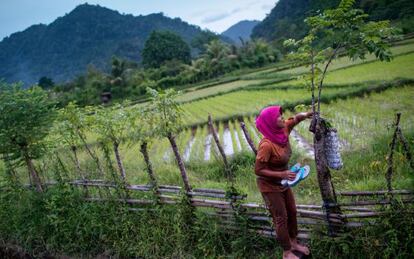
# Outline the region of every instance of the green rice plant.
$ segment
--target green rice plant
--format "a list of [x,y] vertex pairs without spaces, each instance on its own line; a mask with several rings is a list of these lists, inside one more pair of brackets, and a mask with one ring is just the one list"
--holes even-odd
[[254,84],[261,83],[264,81],[262,80],[239,80],[231,82],[222,84],[219,85],[201,89],[194,88],[196,89],[189,89],[189,91],[183,94],[176,99],[181,102],[186,101],[188,101],[205,97],[228,91],[249,85]]
[[[186,123],[189,124],[203,123],[207,117],[209,112],[215,120],[222,119],[234,115],[252,114],[257,112],[265,106],[273,104],[282,104],[293,102],[303,103],[307,100],[309,100],[307,89],[297,89],[287,90],[273,89],[275,90],[251,91],[240,91],[195,102],[183,104],[181,107],[192,115],[185,118]],[[327,88],[326,93],[327,96],[340,93],[352,92],[358,89],[358,87],[346,87],[341,89]]]
[[[288,77],[297,76],[309,72],[309,66],[298,66],[281,70],[276,68],[263,71],[259,73],[255,73],[244,76],[241,78],[253,78],[257,80],[262,79],[266,79],[282,77]],[[370,54],[364,59],[352,60],[347,57],[340,57],[336,60],[333,61],[330,67],[330,71],[347,68],[347,67],[356,66],[366,63],[369,63],[375,61],[375,55]],[[396,56],[412,53],[414,50],[414,44],[408,40],[405,45],[403,41],[401,45],[391,47],[391,51],[395,57]]]
[[229,121],[228,124],[229,130],[231,134],[232,144],[233,146],[234,154],[242,151],[242,146],[240,140],[240,139],[236,130],[234,126],[234,121]]
[[207,134],[207,127],[205,124],[204,126],[198,127],[196,131],[195,140],[192,150],[191,149],[190,161],[203,162],[204,162],[205,142],[205,141]]
[[[397,78],[413,78],[414,76],[412,72],[414,68],[414,53],[402,55],[396,57],[390,62],[386,63],[378,61],[359,65],[334,71],[328,74],[325,81],[326,84],[349,84],[358,83],[366,81],[390,81]],[[301,79],[280,83],[275,85],[302,85],[303,83]]]
[[412,112],[414,108],[412,100],[414,96],[414,88],[411,84],[397,89],[390,89],[380,93],[375,93],[363,98],[355,98],[347,100],[340,100],[328,105],[321,105],[325,108],[323,116],[331,120],[333,125],[338,129],[340,136],[348,142],[350,149],[355,150],[369,146],[371,140],[388,132],[391,128],[394,118],[396,112],[402,112],[401,129],[408,132],[414,130],[414,116]]

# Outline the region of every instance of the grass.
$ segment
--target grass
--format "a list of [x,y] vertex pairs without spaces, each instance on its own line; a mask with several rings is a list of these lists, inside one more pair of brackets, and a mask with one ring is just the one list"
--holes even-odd
[[[291,100],[300,100],[309,94],[306,89],[296,89],[294,90],[274,90],[252,91],[239,91],[219,96],[185,104],[182,107],[188,117],[184,118],[187,124],[193,124],[206,122],[209,112],[215,120],[229,117],[236,114],[241,115],[259,111],[263,107],[272,103],[285,103]],[[328,92],[338,92],[342,90],[328,90]]]
[[[389,81],[398,78],[414,78],[414,53],[403,55],[394,58],[392,62],[383,62],[377,61],[350,67],[348,68],[337,70],[327,74],[325,81],[326,84],[350,84],[368,81]],[[303,81],[299,79],[275,84],[275,86],[288,85],[303,85]]]
[[[403,111],[402,128],[408,134],[413,131],[414,116],[410,113],[414,109],[412,101],[414,94],[413,86],[409,85],[398,88],[390,89],[380,93],[374,93],[363,98],[352,98],[344,100],[339,100],[322,106],[323,115],[332,121],[333,125],[339,128],[339,133],[350,145],[349,151],[365,152],[380,138],[386,134],[389,140],[391,132],[385,131],[385,125],[392,122],[394,111]],[[206,187],[223,188],[226,183],[222,183],[221,159],[215,150],[215,145],[212,141],[211,156],[210,162],[204,162],[204,147],[207,130],[206,126],[196,131],[196,141],[191,152],[193,157],[194,152],[198,158],[187,163],[189,167],[188,171],[191,184],[196,187]],[[160,184],[181,185],[180,173],[174,162],[174,157],[167,139],[153,141],[150,145],[150,158]],[[120,150],[126,170],[128,181],[132,183],[145,183],[150,182],[145,170],[145,165],[137,144],[128,145],[124,144]],[[244,152],[235,155],[236,159],[240,155],[249,157],[249,166],[239,168],[238,186],[248,193],[250,201],[262,202],[255,185],[255,177],[252,170],[254,159],[250,149],[242,139],[242,132],[237,124],[237,130]],[[303,188],[298,193],[298,202],[311,202],[319,199],[316,180],[311,177],[308,186],[305,182]],[[341,179],[340,183],[347,183],[342,187],[348,190],[365,186],[380,188],[379,180],[373,178],[356,178],[352,182],[349,178]],[[96,166],[87,153],[82,150],[79,155],[82,169],[88,173],[88,177],[99,177],[96,173]],[[256,146],[258,145],[258,134],[254,126],[254,117],[247,116],[243,118]],[[177,143],[182,154],[191,136],[191,130],[186,130],[177,137]],[[48,172],[54,172],[53,161],[47,158],[37,162],[37,166]],[[298,150],[294,147],[294,156],[291,161],[301,161],[305,163],[313,163]],[[65,150],[60,155],[71,172],[76,172],[69,155]],[[307,125],[305,122],[297,127],[298,131],[311,142],[311,137],[307,132]],[[299,98],[301,89],[278,92],[285,93],[287,97],[293,97],[292,93],[297,92],[296,99]],[[19,168],[21,181],[26,182],[25,168]],[[102,161],[104,161],[103,152],[94,145],[95,149]],[[54,173],[43,174],[44,179],[54,179]],[[261,96],[256,98],[264,100],[268,96],[261,91]],[[242,107],[245,102],[241,101],[240,104],[233,103],[234,107]],[[347,95],[349,89],[345,87],[339,89]],[[116,169],[114,155],[111,154],[112,165]],[[405,178],[397,186],[406,187]],[[222,133],[223,123],[219,123],[219,132]],[[345,164],[352,162],[356,158],[352,156]],[[374,161],[383,161],[383,158],[376,157]],[[80,178],[76,174],[70,178]],[[240,96],[232,100],[236,100],[240,101]],[[224,109],[224,105],[215,104]],[[379,107],[385,111],[378,112]],[[263,106],[257,105],[258,110]],[[165,154],[169,155],[166,161]],[[357,90],[361,87],[353,87]],[[356,127],[359,131],[353,131]],[[372,184],[366,184],[372,180]],[[105,178],[111,179],[110,175]],[[246,94],[247,98],[252,97]],[[235,124],[234,120],[231,124]]]
[[[295,65],[287,61],[283,61],[268,68],[245,70],[239,73],[243,76],[235,77],[234,75],[226,76],[221,79],[185,88],[184,92],[178,99],[179,101],[184,102],[192,101],[215,96],[234,91],[240,90],[251,87],[276,85],[278,81],[283,81],[284,85],[286,80],[296,76],[300,75],[309,71],[309,66],[290,67]],[[376,58],[372,55],[368,55],[365,60],[351,60],[345,57],[342,57],[336,60],[331,64],[330,71],[349,68],[353,66],[358,66],[365,63],[372,63]],[[391,49],[394,55],[402,55],[410,53],[414,51],[414,44],[409,40],[401,41],[401,45],[393,46]],[[140,103],[136,105],[139,106],[144,105],[144,103]],[[398,75],[397,75],[394,77],[403,77]],[[374,75],[374,79],[369,80],[376,80]]]
[[[373,138],[380,137],[384,134],[390,134],[391,126],[393,122],[396,112],[402,112],[401,127],[403,131],[409,132],[414,131],[414,115],[412,112],[414,109],[413,97],[414,98],[414,85],[407,85],[399,88],[389,89],[379,93],[373,93],[362,97],[340,100],[334,102],[329,104],[321,104],[322,116],[328,119],[338,131],[341,138],[347,142],[347,149],[354,150],[358,150],[366,148],[370,146]],[[301,135],[310,141],[312,137],[308,130],[308,124],[306,123],[297,128]]]
[[[245,252],[259,250],[256,241],[260,244],[269,244],[257,258],[266,258],[279,251],[272,242],[218,232],[215,224],[201,219],[193,247],[183,250],[177,219],[181,210],[146,215],[126,213],[120,206],[92,205],[80,201],[67,189],[53,189],[43,197],[21,190],[18,194],[0,192],[0,243],[5,239],[19,243],[39,257],[44,256],[39,252],[49,249],[58,253],[68,253],[75,256],[89,254],[94,255],[105,252],[121,257],[133,256],[144,257],[217,257],[221,256],[254,258],[252,254]],[[370,62],[354,66],[343,58],[332,66],[336,70],[329,74],[326,81],[328,85],[323,93],[324,97],[342,97],[322,104],[322,115],[330,120],[339,131],[339,135],[348,144],[342,153],[344,169],[330,172],[336,191],[355,190],[380,190],[386,188],[385,174],[387,167],[386,160],[393,131],[388,126],[393,122],[395,112],[402,112],[401,127],[413,153],[414,133],[414,85],[410,84],[388,89],[378,93],[370,93],[360,97],[344,98],[357,93],[367,93],[362,90],[396,78],[414,78],[414,53],[396,57],[392,63]],[[217,96],[183,104],[187,124],[206,122],[208,113],[212,113],[214,119],[233,119],[228,123],[232,133],[233,150],[237,150],[235,136],[237,132],[242,150],[231,157],[230,164],[235,176],[235,186],[247,195],[247,201],[264,203],[256,185],[254,170],[255,157],[242,137],[242,131],[234,118],[242,118],[257,147],[260,135],[255,128],[253,115],[266,105],[274,103],[290,106],[309,101],[310,95],[306,89],[298,88],[301,83],[297,80],[281,83],[268,84],[265,79],[241,80],[208,87],[199,84],[198,90],[182,95],[181,102],[213,95]],[[210,161],[204,162],[204,152],[207,129],[205,125],[196,131],[196,140],[190,154],[190,161],[186,163],[190,184],[195,187],[224,189],[229,185],[223,177],[223,163],[212,142]],[[353,233],[341,240],[315,238],[312,244],[316,249],[318,257],[338,257],[352,252],[352,248],[358,245],[369,255],[368,247],[379,240],[379,233],[389,235],[383,240],[400,240],[394,223],[383,229],[372,229],[374,242],[368,241],[369,232]],[[151,142],[149,146],[150,158],[159,184],[182,185],[182,181],[167,139],[159,139]],[[311,165],[311,174],[306,180],[294,188],[296,203],[301,204],[322,204],[314,161],[303,155],[292,142],[293,152],[291,164],[298,162]],[[120,151],[125,166],[128,182],[141,185],[150,181],[137,143],[122,144]],[[66,168],[59,167],[52,153],[35,162],[37,167],[41,171],[43,180],[54,180],[60,172],[70,179],[79,179],[68,151],[62,149],[59,154]],[[400,146],[397,146],[394,161],[393,188],[398,189],[414,189],[414,177]],[[97,167],[84,150],[80,150],[79,156],[82,170],[91,178],[98,178]],[[191,129],[187,129],[177,136],[178,149],[183,153],[191,137]],[[113,153],[110,160],[104,163],[105,179],[112,180],[110,164],[117,170]],[[308,131],[308,124],[304,121],[295,129],[311,143],[312,137]],[[393,47],[395,53],[413,51],[414,43]],[[27,184],[27,173],[25,167],[19,167],[17,171],[19,180]],[[6,186],[4,164],[0,161],[0,186]],[[398,242],[393,249],[386,243],[387,253],[393,257],[401,249]],[[253,74],[258,77],[271,75],[273,67]],[[101,161],[105,161],[103,151],[96,145],[92,145]],[[283,71],[292,74],[302,73],[304,67]],[[235,91],[249,84],[257,84],[250,90]],[[219,121],[219,134],[223,135],[224,123]],[[96,137],[92,132],[88,137],[89,141]],[[234,91],[221,95],[220,91]],[[263,82],[263,90],[258,89]]]
[[253,84],[263,83],[266,80],[238,80],[232,82],[220,84],[218,85],[206,88],[198,89],[197,87],[193,88],[189,88],[188,91],[187,91],[177,98],[178,101],[183,102],[205,97],[217,94],[226,92]]
[[[285,74],[289,76],[293,76],[298,75],[309,72],[310,69],[309,66],[299,66],[293,68],[282,70],[269,70],[254,74],[253,76],[249,74],[241,78],[244,79],[248,78],[257,80],[260,79],[267,79],[272,78],[279,77]],[[366,56],[364,60],[359,59],[357,60],[352,60],[347,57],[341,57],[333,61],[330,67],[330,71],[347,68],[347,67],[356,66],[366,63],[370,63],[376,60],[375,56],[372,54]],[[409,44],[405,44],[392,47],[391,50],[394,56],[398,56],[414,52],[414,45],[410,42],[406,42]]]

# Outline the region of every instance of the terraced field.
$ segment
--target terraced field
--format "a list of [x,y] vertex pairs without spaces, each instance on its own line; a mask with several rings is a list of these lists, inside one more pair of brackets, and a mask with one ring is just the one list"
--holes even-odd
[[[187,88],[185,93],[178,99],[185,102],[200,98],[204,98],[215,95],[237,90],[238,89],[249,88],[249,86],[255,86],[260,85],[265,86],[276,85],[273,82],[281,80],[282,81],[297,76],[306,72],[310,69],[306,66],[302,66],[290,68],[289,67],[291,63],[287,62],[283,62],[270,68],[262,69],[256,72],[248,73],[244,75],[236,77],[232,76],[230,82],[218,83],[214,84],[198,85],[193,87]],[[343,69],[348,67],[371,62],[376,58],[372,55],[368,55],[365,60],[351,60],[345,57],[340,58],[331,64],[331,70]],[[399,42],[401,43],[391,48],[393,54],[397,56],[414,52],[414,38]],[[223,81],[229,80],[224,77]]]
[[[191,184],[195,187],[214,188],[223,188],[227,185],[218,172],[212,173],[210,166],[221,160],[212,136],[205,125],[209,112],[217,122],[216,129],[226,154],[230,157],[243,152],[252,153],[238,122],[244,121],[251,136],[256,145],[261,137],[254,125],[254,115],[267,105],[276,104],[291,108],[298,104],[310,102],[310,92],[301,86],[301,82],[297,79],[278,83],[270,83],[262,71],[247,75],[256,80],[238,80],[219,85],[199,89],[195,87],[181,96],[179,100],[183,102],[185,122],[189,127],[177,136],[177,144],[187,166]],[[371,150],[375,142],[382,137],[392,135],[387,127],[393,120],[394,113],[398,111],[403,113],[402,125],[403,131],[411,135],[414,131],[414,83],[400,84],[395,79],[402,78],[414,80],[414,53],[397,56],[391,63],[373,62],[369,61],[361,64],[348,62],[342,59],[333,66],[338,69],[328,75],[326,88],[323,94],[326,100],[332,103],[322,103],[322,115],[330,120],[339,131],[345,157],[345,164],[354,162],[346,160],[350,153]],[[181,179],[168,139],[154,139],[149,146],[149,155],[155,171],[161,184],[181,185]],[[121,145],[120,150],[129,182],[142,183],[149,181],[138,144]],[[294,152],[292,160],[312,164],[312,137],[308,131],[308,123],[304,122],[298,126],[291,136],[291,142]],[[249,195],[249,200],[262,201],[254,180],[253,167],[236,177],[236,184]],[[362,182],[360,178],[340,178],[339,185],[343,188],[363,188],[367,186],[380,189],[382,182],[367,174]],[[298,192],[298,201],[306,201],[315,195],[316,178],[313,174]],[[82,150],[79,155],[82,168],[92,177],[95,165],[86,152]],[[393,50],[402,53],[414,51],[414,44],[394,46]],[[292,75],[303,73],[303,67],[275,72],[278,74]],[[398,180],[399,186],[406,186],[409,182],[405,176]],[[38,167],[47,167],[51,161],[43,160],[38,162]],[[73,164],[68,155],[62,150],[62,156],[68,164]],[[104,160],[103,152],[95,145],[94,148],[103,162]],[[95,143],[96,139],[92,132],[88,138],[89,143]],[[44,175],[45,180],[53,177]],[[273,73],[270,68],[266,73]],[[377,87],[378,93],[372,92]],[[341,172],[333,177],[340,177]],[[351,97],[357,94],[364,96]],[[348,179],[355,181],[349,184]]]
[[[209,113],[216,119],[222,119],[255,114],[266,105],[275,104],[285,105],[291,103],[302,103],[309,102],[310,96],[310,92],[304,88],[288,87],[291,86],[299,86],[304,83],[300,80],[294,80],[273,85],[269,88],[266,87],[262,90],[242,90],[183,104],[183,108],[186,112],[186,123],[191,125],[205,122]],[[361,90],[363,87],[380,85],[381,82],[394,80],[400,78],[414,79],[414,53],[396,57],[393,62],[388,63],[380,62],[374,62],[335,71],[329,74],[326,80],[327,84],[341,85],[344,87],[327,87],[323,94],[327,97],[345,93],[352,94]],[[353,85],[363,83],[373,81],[362,86]],[[279,88],[284,86],[288,86],[283,90]]]

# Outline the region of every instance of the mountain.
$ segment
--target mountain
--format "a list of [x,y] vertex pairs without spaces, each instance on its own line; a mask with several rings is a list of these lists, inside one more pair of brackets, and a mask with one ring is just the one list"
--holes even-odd
[[279,0],[276,5],[262,22],[255,27],[252,32],[252,38],[263,38],[269,41],[290,38],[299,38],[305,35],[307,31],[307,29],[303,21],[307,17],[314,14],[316,10],[337,6],[340,0]]
[[[320,11],[327,9],[334,8],[339,4],[340,0],[279,0],[266,18],[253,29],[251,38],[263,38],[270,41],[274,40],[281,41],[288,38],[301,38],[306,34],[307,28],[303,20],[309,16],[315,15]],[[371,20],[390,20],[402,28],[404,32],[409,32],[414,30],[414,1],[412,0],[396,0],[392,1],[386,0],[356,0],[355,8],[363,9],[369,15]]]
[[253,29],[260,21],[255,20],[249,21],[251,20],[243,20],[233,25],[226,30],[221,35],[225,36],[233,40],[234,43],[240,44],[240,39],[241,37],[244,41],[249,40],[250,40],[250,36]]
[[110,65],[110,60],[113,55],[132,61],[140,62],[142,49],[146,40],[153,30],[169,30],[181,36],[189,45],[193,39],[204,32],[197,26],[191,25],[178,18],[173,19],[165,16],[161,13],[157,13],[144,16],[123,15],[115,11],[96,5],[83,4],[78,6],[68,14],[57,19],[49,25],[34,25],[21,32],[14,33],[0,42],[0,79],[3,78],[7,82],[21,81],[28,85],[35,83],[43,76],[51,77],[55,82],[65,82],[84,72],[89,65],[99,69],[108,70]]

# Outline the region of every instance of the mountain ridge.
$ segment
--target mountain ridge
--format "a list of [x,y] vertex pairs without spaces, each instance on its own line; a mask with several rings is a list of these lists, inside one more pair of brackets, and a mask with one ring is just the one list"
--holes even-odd
[[228,29],[221,33],[221,35],[227,36],[228,38],[232,39],[235,43],[239,45],[241,44],[240,39],[241,37],[243,41],[245,41],[250,40],[250,36],[253,29],[256,25],[260,23],[260,21],[256,20],[243,20],[229,27]]
[[141,62],[141,54],[145,41],[153,30],[169,30],[179,35],[190,45],[192,39],[203,32],[200,27],[188,23],[178,18],[165,17],[163,13],[136,16],[121,14],[117,11],[97,5],[82,4],[63,16],[56,19],[48,25],[42,24],[32,25],[23,31],[14,33],[0,41],[0,78],[4,78],[6,82],[12,82],[21,81],[27,85],[36,83],[40,77],[46,76],[51,78],[56,82],[65,82],[83,73],[89,65],[104,70],[109,70],[111,56],[117,56],[132,61]]

